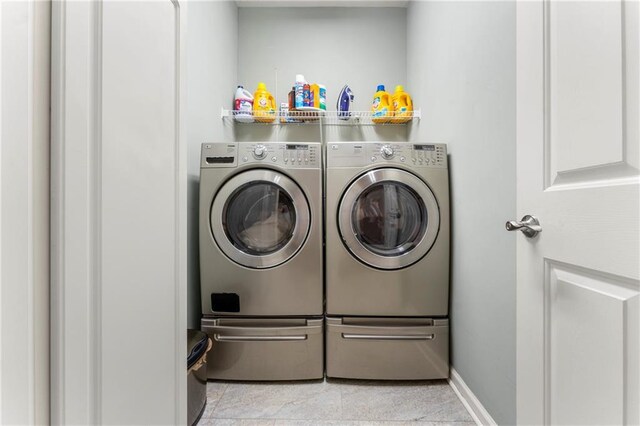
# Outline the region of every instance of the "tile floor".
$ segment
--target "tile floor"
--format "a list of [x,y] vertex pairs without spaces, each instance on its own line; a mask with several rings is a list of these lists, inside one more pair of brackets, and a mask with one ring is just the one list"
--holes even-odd
[[198,425],[286,426],[305,426],[320,425],[331,426],[346,425],[397,426],[406,424],[439,426],[450,425],[474,425],[474,421],[445,380],[418,382],[383,382],[332,380],[327,382],[247,383],[209,382],[207,388],[208,404]]

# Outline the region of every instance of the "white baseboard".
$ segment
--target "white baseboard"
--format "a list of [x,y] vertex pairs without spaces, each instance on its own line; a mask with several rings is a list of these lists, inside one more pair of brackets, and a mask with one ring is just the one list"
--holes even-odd
[[476,423],[478,425],[498,425],[466,384],[454,368],[450,367],[450,377],[448,380],[449,384],[461,401]]

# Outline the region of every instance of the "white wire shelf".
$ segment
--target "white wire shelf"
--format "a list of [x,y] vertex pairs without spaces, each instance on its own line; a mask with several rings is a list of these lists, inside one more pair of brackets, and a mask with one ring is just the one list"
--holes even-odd
[[410,113],[405,113],[404,117],[387,117],[385,121],[375,122],[372,111],[356,111],[344,112],[319,110],[295,111],[288,111],[286,115],[282,115],[278,112],[271,114],[262,113],[263,115],[253,117],[254,121],[247,122],[248,115],[244,114],[236,116],[237,111],[232,110],[222,109],[221,118],[225,121],[246,125],[314,125],[322,124],[327,125],[362,126],[373,126],[404,125],[421,119],[421,110],[418,109]]

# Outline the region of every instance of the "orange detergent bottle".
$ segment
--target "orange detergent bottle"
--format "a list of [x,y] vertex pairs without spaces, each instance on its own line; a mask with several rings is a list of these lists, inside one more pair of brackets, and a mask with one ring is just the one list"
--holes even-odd
[[411,120],[413,115],[413,105],[412,100],[408,93],[406,93],[401,85],[397,85],[395,88],[395,91],[391,98],[394,111],[394,116],[391,120],[392,123],[405,123]]
[[255,120],[259,122],[270,123],[275,120],[276,112],[276,107],[275,98],[267,91],[265,83],[260,82],[254,94],[253,113]]
[[372,116],[372,121],[375,123],[385,123],[389,121],[393,114],[393,112],[389,93],[385,91],[384,85],[378,85],[376,93],[375,92],[371,110]]

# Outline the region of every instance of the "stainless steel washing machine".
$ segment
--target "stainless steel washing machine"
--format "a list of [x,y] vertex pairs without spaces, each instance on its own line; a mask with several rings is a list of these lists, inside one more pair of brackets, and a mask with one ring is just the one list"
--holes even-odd
[[369,379],[431,379],[448,377],[448,317],[450,228],[449,207],[449,184],[446,145],[439,144],[351,142],[328,143],[326,150],[326,329],[326,360],[327,376]]
[[320,143],[203,143],[201,153],[199,225],[202,310],[202,329],[215,341],[208,360],[208,377],[214,379],[243,380],[286,380],[323,378],[323,299],[322,152]]

